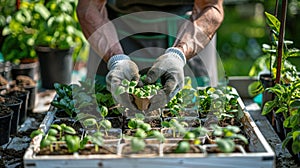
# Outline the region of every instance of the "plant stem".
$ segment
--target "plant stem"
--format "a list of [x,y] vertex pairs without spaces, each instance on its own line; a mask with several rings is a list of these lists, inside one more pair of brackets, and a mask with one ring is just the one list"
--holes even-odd
[[278,0],[276,0],[275,7],[274,16],[277,17],[278,13],[278,5],[279,7],[278,3],[279,4]]
[[276,78],[275,83],[280,83],[281,71],[282,62],[283,46],[284,37],[286,20],[287,3],[287,0],[283,0],[282,3],[282,13],[281,20],[280,31],[278,45],[278,52],[277,63],[277,67]]

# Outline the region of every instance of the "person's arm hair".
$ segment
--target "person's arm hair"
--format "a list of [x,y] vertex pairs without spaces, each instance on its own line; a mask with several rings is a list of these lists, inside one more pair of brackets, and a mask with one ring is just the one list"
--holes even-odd
[[105,5],[107,0],[79,0],[76,11],[77,11],[77,15],[84,35],[89,42],[91,46],[96,52],[104,61],[108,62],[111,56],[118,54],[122,54],[123,52],[122,48],[119,42],[117,35],[116,30],[112,22],[110,22]]
[[193,9],[191,17],[189,22],[184,23],[179,30],[178,34],[177,39],[174,44],[174,47],[178,47],[182,50],[186,57],[186,59],[190,59],[202,50],[210,41],[221,24],[223,20],[224,16],[223,5],[223,0],[195,0]]

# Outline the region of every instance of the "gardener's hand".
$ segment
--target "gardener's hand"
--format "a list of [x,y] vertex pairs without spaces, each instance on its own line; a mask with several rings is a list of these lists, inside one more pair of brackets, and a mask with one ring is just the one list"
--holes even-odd
[[110,58],[107,65],[108,65],[109,72],[106,77],[107,88],[111,93],[116,102],[121,105],[132,110],[137,110],[137,108],[132,102],[132,98],[128,93],[124,93],[120,95],[116,95],[116,90],[121,84],[122,80],[126,79],[129,81],[139,81],[140,75],[139,77],[139,73],[138,66],[132,61],[131,61],[129,57],[123,54],[117,54],[119,55],[115,55]]
[[[186,62],[186,60],[185,56],[181,50],[177,48],[173,47],[171,47],[166,50],[165,54],[164,54],[157,59],[154,64],[147,73],[147,77],[145,81],[150,84],[154,83],[160,78],[162,82],[163,86],[163,89],[164,93],[160,92],[158,96],[152,98],[151,100],[151,104],[149,110],[154,110],[161,107],[164,107],[166,103],[170,101],[177,93],[177,92],[181,90],[184,85],[184,73],[183,68]],[[165,99],[163,100],[160,99]]]

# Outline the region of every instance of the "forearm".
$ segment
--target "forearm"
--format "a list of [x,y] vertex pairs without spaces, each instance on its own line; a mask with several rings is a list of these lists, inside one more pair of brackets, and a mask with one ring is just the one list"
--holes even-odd
[[187,22],[180,28],[177,39],[173,45],[181,49],[185,55],[187,59],[191,58],[201,51],[210,41],[221,24],[223,20],[224,15],[222,3],[223,3],[223,0],[196,0],[194,4],[194,9],[193,7],[192,15],[189,22]]
[[103,60],[107,62],[112,55],[124,53],[121,46],[114,26],[108,18],[107,13],[106,7],[105,9],[106,0],[79,0],[77,8],[77,14],[83,33],[88,40],[91,46]]

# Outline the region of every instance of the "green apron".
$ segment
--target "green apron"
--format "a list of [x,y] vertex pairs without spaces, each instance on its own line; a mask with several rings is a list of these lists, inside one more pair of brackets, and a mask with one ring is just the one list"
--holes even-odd
[[[183,1],[159,0],[150,1],[132,0],[109,0],[107,4],[108,15],[110,20],[114,22],[121,45],[125,54],[129,55],[132,60],[137,63],[140,70],[150,68],[157,57],[163,54],[165,49],[173,45],[178,29],[185,19],[188,19],[189,15],[187,13],[192,10],[193,2],[195,1],[181,0]],[[207,86],[209,82],[208,74],[199,56],[196,56],[189,60],[184,68],[185,72],[185,75],[193,74],[194,81],[194,85],[201,86]],[[97,70],[96,81],[105,84],[105,77],[108,72],[107,65],[104,61],[101,61]],[[136,33],[130,30],[137,28],[142,30],[145,29],[145,32]],[[146,32],[149,27],[153,28],[150,32]],[[136,12],[147,11],[144,16],[143,13],[137,13]],[[166,12],[163,16],[159,16],[161,12]],[[154,13],[148,13],[152,11]]]

